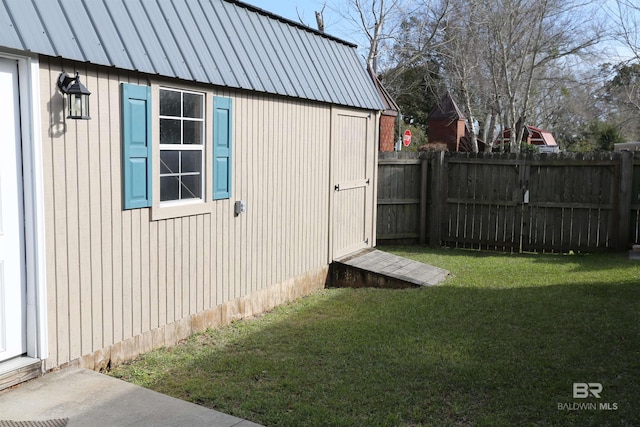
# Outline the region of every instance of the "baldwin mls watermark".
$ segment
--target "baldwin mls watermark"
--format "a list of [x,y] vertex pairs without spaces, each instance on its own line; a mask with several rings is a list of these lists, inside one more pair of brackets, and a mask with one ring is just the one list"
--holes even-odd
[[573,383],[572,392],[573,399],[590,399],[589,401],[576,401],[564,403],[561,402],[557,404],[557,410],[562,411],[614,411],[618,410],[618,403],[604,402],[599,400],[593,401],[591,399],[602,399],[603,389],[603,384],[594,382],[592,383]]

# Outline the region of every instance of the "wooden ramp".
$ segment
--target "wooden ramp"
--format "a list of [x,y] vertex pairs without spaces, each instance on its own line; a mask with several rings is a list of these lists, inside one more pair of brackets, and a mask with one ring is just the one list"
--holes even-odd
[[331,265],[329,287],[368,287],[391,288],[404,288],[436,285],[443,281],[449,273],[448,271],[434,266],[377,250],[370,249],[336,260]]

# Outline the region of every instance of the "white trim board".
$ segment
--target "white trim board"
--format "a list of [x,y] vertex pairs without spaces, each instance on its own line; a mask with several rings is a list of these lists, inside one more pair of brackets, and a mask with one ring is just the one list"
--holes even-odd
[[22,149],[25,234],[26,260],[27,310],[27,357],[43,360],[47,358],[48,353],[47,330],[46,284],[45,221],[43,174],[43,164],[40,99],[39,61],[37,56],[13,51],[0,51],[0,57],[18,60]]

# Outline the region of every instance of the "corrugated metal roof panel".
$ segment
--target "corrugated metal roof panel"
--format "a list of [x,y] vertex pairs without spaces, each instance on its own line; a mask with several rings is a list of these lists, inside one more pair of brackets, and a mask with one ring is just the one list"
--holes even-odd
[[[2,37],[10,46],[14,46],[16,49],[24,50],[24,45],[15,26],[14,25],[10,15],[7,13],[0,13],[0,28],[2,28],[3,33]],[[3,6],[0,6],[1,11]]]
[[191,29],[186,34],[192,46],[202,71],[203,75],[202,80],[217,81],[223,80],[222,76],[211,55],[211,53],[204,39],[199,25],[195,22],[193,14],[187,2],[183,0],[174,2],[174,6],[178,17],[182,25],[186,29]]
[[352,92],[356,98],[360,96],[364,93],[366,93],[367,87],[363,83],[369,83],[370,79],[368,76],[363,80],[362,74],[366,70],[362,67],[354,67],[354,64],[358,64],[360,63],[357,57],[356,50],[336,49],[336,56],[341,59],[337,61],[341,68],[340,73],[344,76],[359,76],[359,78],[354,78],[353,81],[348,81],[346,85],[351,85]]
[[231,48],[227,53],[228,57],[235,56],[239,63],[239,68],[243,72],[246,83],[244,89],[263,91],[265,90],[258,76],[258,73],[246,51],[241,40],[242,31],[238,35],[238,30],[234,27],[234,23],[225,6],[231,6],[225,2],[220,2],[217,6],[212,2],[214,8],[214,12],[218,19],[221,27],[225,34],[220,36],[226,38]]
[[[186,65],[183,55],[167,21],[160,8],[159,2],[152,1],[142,2],[144,10],[153,29],[153,32],[149,34],[140,34],[144,41],[149,41],[154,37],[158,39],[161,50],[164,56],[164,60],[168,63],[173,71],[173,75],[169,75],[169,77],[176,77],[188,80],[195,79]],[[142,16],[138,19],[145,19]],[[138,22],[135,18],[133,22]]]
[[124,48],[135,70],[150,73],[155,73],[155,68],[149,57],[140,37],[138,31],[138,26],[134,25],[131,16],[122,0],[112,0],[104,4],[107,8],[110,17],[118,16],[118,19],[112,19],[114,25],[119,39],[124,44]]
[[228,19],[233,29],[229,33],[232,43],[236,41],[237,47],[236,54],[241,53],[241,59],[244,64],[244,68],[250,71],[249,75],[253,82],[253,86],[258,90],[270,93],[277,93],[270,79],[267,70],[261,60],[256,45],[258,41],[249,34],[250,25],[246,21],[245,10],[226,2],[222,4],[228,15]]
[[60,54],[60,56],[74,56],[81,55],[82,53],[76,40],[72,38],[65,38],[65,34],[68,30],[65,25],[56,25],[56,22],[66,23],[67,21],[66,17],[55,0],[42,5],[43,7],[37,11],[39,15],[47,17],[43,22],[50,42],[55,42],[54,47]]
[[[344,58],[344,62],[343,62],[345,69],[344,73],[353,76],[359,76],[359,78],[354,78],[354,85],[358,87],[360,96],[368,97],[372,96],[371,91],[373,91],[379,96],[374,82],[373,86],[369,83],[373,81],[364,67],[355,66],[360,63],[359,61],[357,51],[353,50],[342,49],[342,54]],[[384,103],[382,103],[383,107]]]
[[291,89],[290,85],[283,83],[288,80],[287,76],[280,63],[275,56],[274,52],[270,52],[270,42],[268,38],[261,36],[269,34],[260,21],[267,19],[266,17],[244,10],[246,16],[245,27],[248,35],[253,42],[252,44],[255,48],[257,55],[265,69],[274,71],[264,74],[276,93],[285,94],[289,96],[295,96],[295,94]]
[[[24,2],[24,0],[7,0],[0,3],[0,8],[4,9],[1,14],[5,14],[11,17],[11,20],[15,26],[14,30],[18,33],[21,45],[7,45],[7,47],[35,52],[48,51],[54,51],[53,47],[49,38],[49,34],[39,17],[37,11],[30,2]],[[4,39],[7,29],[1,27],[0,34],[2,41],[2,45],[5,45]],[[11,41],[7,40],[6,45]]]
[[332,95],[337,103],[347,105],[344,99],[344,90],[338,87],[338,82],[333,75],[332,68],[334,60],[327,62],[325,57],[325,53],[318,44],[317,37],[311,34],[306,34],[300,33],[307,56],[307,62],[315,72],[315,77],[322,85],[323,90],[329,92],[333,92]]
[[302,39],[302,34],[290,26],[286,26],[289,33],[289,39],[293,45],[291,51],[294,52],[291,56],[292,60],[297,62],[302,70],[302,75],[305,76],[307,86],[313,94],[308,98],[318,100],[322,98],[322,94],[328,92],[324,86],[324,83],[321,79],[314,63]]
[[190,35],[195,33],[198,29],[185,27],[184,23],[176,11],[175,5],[183,2],[183,0],[175,0],[171,2],[158,2],[164,18],[164,22],[166,22],[175,41],[175,45],[181,54],[184,65],[187,69],[193,80],[198,81],[207,81],[208,77],[205,71],[192,41]]
[[[249,88],[250,84],[245,71],[242,67],[238,58],[235,54],[227,34],[224,30],[212,3],[208,2],[200,2],[205,14],[204,18],[209,25],[212,36],[212,41],[215,40],[220,48],[219,56],[214,56],[214,58],[224,58],[226,63],[229,65],[231,73],[228,77],[233,77],[233,83],[228,83],[227,86],[245,88]],[[212,45],[208,43],[209,48]]]
[[152,24],[146,10],[143,6],[142,2],[135,1],[123,0],[123,4],[129,15],[131,27],[127,29],[123,28],[121,31],[124,36],[123,40],[138,39],[130,43],[140,42],[145,50],[145,55],[149,60],[152,67],[151,73],[166,76],[175,76],[176,72],[173,68],[160,40],[156,35],[156,30]]
[[115,19],[111,19],[104,2],[95,2],[85,9],[77,8],[72,8],[74,12],[78,12],[83,11],[89,18],[93,25],[81,24],[82,20],[82,15],[80,15],[78,20],[74,19],[69,15],[71,25],[76,28],[79,40],[89,35],[92,31],[92,25],[100,41],[100,44],[104,49],[111,63],[111,65],[127,69],[135,69],[130,56],[121,39],[117,31],[114,23]]
[[256,32],[264,34],[272,34],[271,38],[260,38],[261,46],[271,66],[275,71],[274,75],[277,77],[278,83],[282,88],[283,93],[295,97],[303,97],[298,91],[294,82],[298,82],[290,68],[286,56],[282,55],[282,50],[277,47],[282,45],[282,34],[275,31],[274,27],[271,26],[271,20],[259,15],[254,14],[256,22]]
[[45,55],[193,81],[369,109],[383,109],[384,105],[358,57],[354,46],[236,0],[2,0],[0,4],[0,47],[29,51]]
[[202,49],[206,56],[203,61],[208,72],[210,81],[213,82],[219,81],[226,86],[239,86],[238,80],[233,70],[233,64],[229,61],[213,31],[211,25],[211,21],[206,19],[204,5],[198,2],[187,2],[186,4],[190,11],[201,38],[198,42],[197,49]]
[[354,97],[355,93],[353,84],[356,82],[346,81],[346,75],[342,72],[339,52],[339,47],[326,42],[326,39],[314,37],[309,41],[316,44],[321,60],[325,65],[329,74],[322,77],[328,78],[327,87],[333,86],[340,97],[340,103],[347,105],[352,105],[358,102]]
[[273,37],[267,40],[266,44],[269,45],[273,55],[278,59],[282,72],[286,74],[286,78],[283,78],[284,84],[288,86],[287,90],[293,96],[303,98],[309,98],[311,93],[306,90],[306,83],[303,85],[304,78],[299,68],[296,68],[297,62],[291,60],[290,56],[284,53],[289,50],[289,43],[283,31],[283,26],[276,24],[274,20],[264,19],[262,23],[266,31],[272,33]]
[[[58,32],[50,32],[49,35],[56,38],[52,40],[54,48],[54,56],[58,56],[69,59],[81,59],[88,62],[107,65],[115,65],[109,57],[105,44],[113,44],[114,40],[101,40],[98,30],[90,19],[81,1],[75,0],[71,1],[60,1],[61,9],[64,15],[64,20],[57,22],[48,16],[40,13],[46,27],[58,25]],[[81,51],[80,58],[69,55],[60,47],[68,43],[76,43]],[[40,12],[43,9],[41,5],[41,1],[34,2]],[[126,68],[126,64],[122,64],[122,68]],[[38,51],[38,53],[47,53]]]

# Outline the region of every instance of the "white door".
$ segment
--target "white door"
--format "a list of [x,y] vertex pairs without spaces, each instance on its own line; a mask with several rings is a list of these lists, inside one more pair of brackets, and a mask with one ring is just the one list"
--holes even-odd
[[18,61],[0,58],[0,221],[0,362],[26,353],[26,295],[24,227],[21,146],[18,79]]

